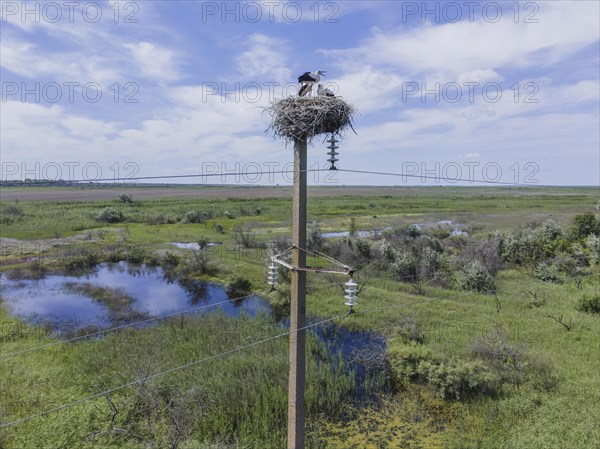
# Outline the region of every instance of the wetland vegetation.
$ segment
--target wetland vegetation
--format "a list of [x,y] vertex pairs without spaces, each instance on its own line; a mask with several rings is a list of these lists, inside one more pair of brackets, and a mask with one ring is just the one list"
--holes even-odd
[[[592,448],[600,438],[595,422],[600,402],[598,348],[600,341],[600,230],[597,188],[415,188],[378,189],[313,191],[309,203],[309,247],[356,268],[362,286],[356,311],[310,333],[307,404],[309,448],[456,448],[527,449]],[[266,284],[266,259],[289,246],[290,199],[259,196],[250,188],[246,198],[209,197],[187,198],[151,198],[115,188],[112,199],[73,201],[4,201],[0,204],[3,284],[1,311],[2,422],[9,422],[128,383],[134,385],[0,431],[0,447],[78,447],[281,448],[285,439],[287,383],[287,344],[285,321],[289,301],[288,272],[280,270],[274,292]],[[128,291],[116,281],[99,282],[93,277],[114,264],[156,272],[164,285],[176,285],[185,307],[217,301],[205,286],[222,284],[219,298],[259,295],[273,312],[184,314],[145,327],[132,327],[97,338],[85,338],[14,356],[5,356],[64,339],[46,325],[9,312],[17,288],[62,277],[64,293],[78,296],[103,309],[110,324],[134,322],[172,310],[137,307],[151,296],[151,290]],[[340,284],[346,280],[332,275],[308,275],[308,312],[314,322],[345,314]],[[346,343],[366,334],[379,336],[351,349]],[[205,361],[156,378],[152,374],[200,360]],[[277,338],[218,357],[211,357],[273,337]],[[174,290],[164,290],[162,304],[177,296]],[[139,273],[140,285],[151,281]]]

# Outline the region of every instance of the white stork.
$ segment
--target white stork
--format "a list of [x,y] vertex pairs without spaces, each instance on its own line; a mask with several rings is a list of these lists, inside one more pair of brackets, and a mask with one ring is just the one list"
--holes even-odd
[[316,70],[315,72],[306,72],[298,77],[298,82],[301,83],[301,87],[299,91],[299,96],[304,96],[311,92],[314,84],[320,82],[320,75],[325,76],[325,71]]
[[335,97],[335,95],[332,90],[328,88],[324,88],[322,84],[318,84],[318,87],[317,92],[319,96],[334,97]]

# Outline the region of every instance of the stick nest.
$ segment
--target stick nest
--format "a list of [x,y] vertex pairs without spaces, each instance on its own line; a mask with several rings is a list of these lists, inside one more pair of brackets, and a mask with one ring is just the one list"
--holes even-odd
[[282,138],[287,141],[302,140],[308,142],[318,134],[340,134],[349,127],[354,131],[352,124],[355,113],[355,108],[338,97],[327,97],[323,96],[309,97],[291,96],[275,102],[265,109],[270,115],[272,120],[267,132],[272,131],[275,137]]

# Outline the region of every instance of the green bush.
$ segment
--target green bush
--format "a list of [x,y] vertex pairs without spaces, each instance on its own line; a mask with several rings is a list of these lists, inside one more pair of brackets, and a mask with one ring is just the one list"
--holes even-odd
[[540,280],[546,282],[559,283],[559,284],[564,282],[564,279],[560,276],[560,272],[559,268],[556,264],[552,263],[544,262],[540,262],[536,267],[534,273],[535,277]]
[[249,295],[252,290],[252,285],[251,281],[247,278],[243,276],[235,276],[230,279],[227,283],[226,288],[227,293],[230,298],[238,298]]
[[598,236],[591,234],[593,235],[589,235],[586,241],[586,245],[588,253],[588,261],[591,266],[595,265],[600,263],[600,239]]
[[89,269],[95,267],[99,263],[99,259],[98,254],[90,250],[86,249],[81,254],[71,257],[64,259],[63,262],[65,270],[70,273],[78,273]]
[[318,251],[322,251],[324,244],[324,240],[321,235],[322,231],[317,221],[313,221],[310,227],[307,238],[307,242],[309,250]]
[[429,361],[421,361],[417,369],[420,377],[423,378],[430,387],[439,398],[460,400],[477,395],[491,394],[495,394],[497,387],[497,381],[495,377],[483,363],[477,360],[464,362],[457,360],[444,361],[446,362],[433,363]]
[[600,224],[592,212],[588,212],[579,214],[574,217],[571,227],[569,230],[569,238],[573,241],[581,241],[585,239],[590,235],[598,235],[600,232]]
[[484,363],[476,361],[445,360],[425,346],[412,342],[406,345],[394,346],[390,349],[390,357],[392,373],[394,380],[401,385],[411,382],[418,382],[428,385],[438,397],[448,399],[464,399],[481,394],[493,394],[497,388],[497,379]]
[[181,261],[181,257],[178,255],[174,253],[167,251],[164,255],[160,261],[160,265],[165,269],[169,269],[176,268],[179,264]]
[[410,282],[416,275],[415,263],[414,259],[411,254],[401,251],[396,254],[395,262],[391,264],[390,268],[393,274],[398,277],[401,282]]
[[526,368],[528,363],[528,359],[524,351],[520,348],[514,347],[509,343],[505,334],[497,329],[496,334],[485,339],[479,340],[473,342],[471,355],[484,362],[494,374],[500,383],[504,383],[512,385],[519,385],[523,383]]
[[11,224],[23,218],[25,214],[19,206],[15,205],[4,205],[0,210],[0,224]]
[[579,301],[577,308],[581,312],[593,314],[600,314],[600,295],[596,295],[590,296],[584,295]]
[[126,251],[124,255],[124,260],[134,263],[142,263],[146,260],[147,255],[145,250],[141,244],[136,242],[129,242],[126,246]]
[[427,346],[414,342],[407,344],[403,344],[391,347],[389,352],[392,372],[395,381],[401,384],[406,384],[407,382],[419,380],[419,365],[423,362],[439,363],[439,357],[432,352]]
[[396,260],[397,256],[396,251],[393,247],[389,242],[385,240],[381,240],[381,241],[377,249],[378,253],[382,260],[383,264],[393,264]]
[[181,223],[186,224],[197,224],[204,223],[206,220],[211,218],[211,214],[207,212],[201,211],[188,211],[185,215],[181,222]]
[[177,270],[181,276],[186,277],[201,275],[215,275],[218,271],[218,266],[210,259],[208,251],[205,249],[198,249],[190,252],[179,264]]
[[97,217],[96,220],[100,222],[107,223],[118,223],[124,221],[124,217],[123,212],[119,210],[111,207],[107,207],[101,211]]
[[119,196],[119,200],[123,203],[126,204],[133,205],[134,202],[133,197],[131,194],[124,193]]
[[458,283],[461,289],[479,292],[490,292],[495,290],[495,282],[493,277],[489,273],[482,263],[477,260],[472,260],[459,274],[458,279]]

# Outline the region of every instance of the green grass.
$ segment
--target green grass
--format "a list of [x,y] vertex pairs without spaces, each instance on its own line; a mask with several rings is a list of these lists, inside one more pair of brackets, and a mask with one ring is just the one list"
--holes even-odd
[[[449,358],[468,360],[474,342],[497,337],[499,331],[529,355],[546,360],[558,381],[555,389],[543,390],[530,383],[505,388],[498,397],[478,397],[463,402],[437,400],[424,385],[409,385],[377,406],[353,410],[343,396],[353,381],[340,371],[326,373],[318,363],[319,345],[311,357],[308,421],[311,447],[351,448],[406,447],[472,449],[588,449],[598,447],[600,435],[595,422],[600,411],[600,316],[577,310],[582,297],[598,295],[600,269],[588,268],[580,290],[568,276],[561,285],[538,281],[531,270],[506,268],[497,277],[499,312],[494,297],[425,285],[421,293],[384,275],[372,276],[360,297],[357,313],[338,321],[347,328],[380,331],[393,345],[402,340],[406,320],[419,324],[427,347]],[[2,227],[2,237],[17,239],[46,239],[47,253],[64,258],[60,248],[88,246],[104,251],[124,240],[138,242],[150,253],[179,252],[169,242],[194,242],[201,238],[223,244],[209,249],[209,257],[220,269],[209,279],[225,281],[232,275],[243,274],[274,303],[282,301],[278,292],[267,294],[265,249],[236,250],[232,230],[236,224],[253,223],[259,243],[290,235],[291,202],[287,199],[145,199],[130,206],[118,203],[116,191],[114,200],[72,202],[18,203],[25,215]],[[0,361],[7,415],[11,419],[98,391],[99,385],[113,386],[134,378],[145,362],[145,370],[156,370],[207,355],[207,347],[217,351],[280,331],[272,323],[243,320],[241,325],[219,316],[205,321],[188,319],[141,331],[127,332],[98,341],[56,347],[13,361]],[[423,188],[414,187],[378,194],[376,189],[363,196],[309,196],[308,221],[318,220],[323,231],[347,230],[352,216],[358,229],[378,229],[405,223],[424,223],[450,219],[474,230],[477,235],[518,228],[531,220],[553,219],[567,225],[576,213],[595,210],[597,194],[595,189]],[[184,447],[208,447],[209,442],[252,448],[281,447],[284,438],[287,364],[285,337],[262,347],[173,374],[153,383],[153,388],[181,401],[180,393],[191,389],[207,399],[206,415],[198,417]],[[7,447],[144,447],[142,442],[110,431],[110,407],[105,397],[5,432]],[[118,427],[133,423],[141,427],[129,431],[165,444],[174,437],[169,409],[164,401],[148,421],[133,418],[141,399],[135,389],[114,394],[123,411],[117,418]],[[326,318],[346,311],[336,276],[308,274],[307,314]],[[0,312],[3,333],[2,352],[11,352],[49,341],[45,333],[9,339],[17,321]],[[212,217],[202,224],[149,224],[149,217],[162,215],[178,222],[190,210],[211,212]],[[94,219],[105,206],[122,209],[126,222],[106,225]],[[29,266],[20,257],[3,252],[3,270]],[[24,257],[36,255],[38,240],[22,243]],[[105,298],[107,292],[97,292],[96,296]],[[217,232],[216,224],[223,226],[223,233]],[[535,306],[530,291],[538,296]],[[87,437],[98,431],[93,442]],[[285,284],[277,287],[285,294]]]
[[[3,379],[10,379],[10,385],[3,384],[3,421],[14,420],[107,390],[163,370],[199,360],[210,359],[186,369],[152,379],[112,393],[109,397],[115,408],[102,396],[33,421],[26,422],[1,433],[6,448],[113,447],[142,448],[152,444],[170,448],[180,431],[192,447],[207,447],[211,443],[221,442],[242,447],[280,448],[284,444],[287,400],[287,338],[277,337],[286,331],[268,319],[241,318],[237,320],[218,314],[174,319],[152,328],[122,331],[99,340],[60,345],[41,351],[15,356],[2,360]],[[327,351],[323,343],[311,335],[307,343],[309,380],[306,395],[307,407],[311,417],[322,416],[332,419],[341,416],[355,385],[355,380],[346,370],[339,356]],[[13,352],[47,340],[37,341],[37,335],[26,333],[10,339],[6,333],[10,319],[3,313],[3,352]],[[212,359],[214,355],[272,337],[271,341]],[[309,447],[320,447],[314,436],[309,439]],[[112,422],[113,411],[118,411]]]

